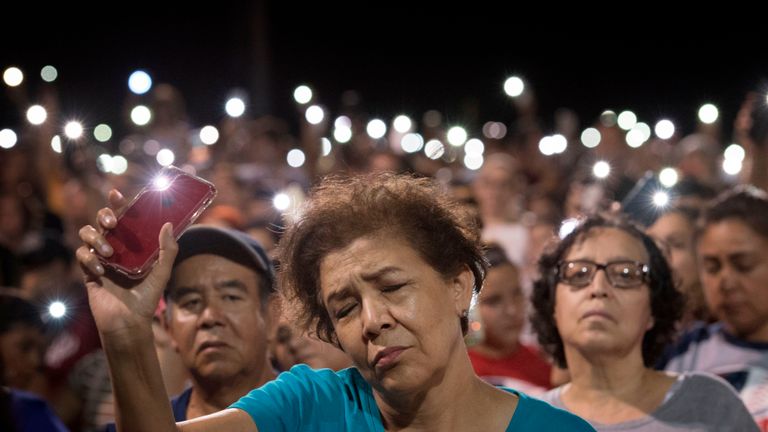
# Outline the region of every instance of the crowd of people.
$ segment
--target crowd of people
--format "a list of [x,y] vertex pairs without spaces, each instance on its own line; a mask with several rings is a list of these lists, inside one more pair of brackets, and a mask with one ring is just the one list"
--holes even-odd
[[[717,128],[705,125],[685,136],[650,140],[638,148],[628,146],[614,116],[604,113],[591,125],[600,132],[600,144],[589,149],[579,144],[575,131],[559,130],[570,143],[565,154],[545,156],[538,147],[545,132],[533,105],[521,108],[508,133],[485,136],[482,167],[471,169],[462,164],[463,148],[443,145],[441,155],[402,151],[397,131],[376,140],[366,133],[362,106],[345,107],[352,134],[349,143],[326,142],[327,126],[303,123],[295,135],[284,120],[273,118],[224,118],[216,145],[196,144],[180,92],[164,83],[153,90],[154,121],[116,140],[114,149],[129,161],[125,173],[109,173],[92,145],[66,143],[60,153],[51,149],[52,127],[25,125],[18,146],[0,151],[0,430],[49,430],[509,430],[768,431],[768,301],[761,290],[768,285],[768,198],[765,171],[768,109],[749,96],[733,127],[744,152],[740,175],[722,174],[719,159],[725,146]],[[114,253],[103,234],[116,226],[121,212],[158,167],[154,157],[159,148],[172,148],[179,167],[212,182],[219,191],[215,201],[177,240],[168,224],[157,235],[161,253],[151,272],[139,281],[122,278],[100,259]],[[620,203],[649,171],[657,175],[663,167],[673,167],[680,178],[666,189],[669,201],[640,214]],[[445,141],[446,127],[432,115],[416,127],[424,141]],[[295,168],[283,163],[292,148],[302,148],[308,161]],[[610,161],[611,174],[595,178],[591,170],[595,161]],[[278,194],[289,202],[278,210],[273,204]]]

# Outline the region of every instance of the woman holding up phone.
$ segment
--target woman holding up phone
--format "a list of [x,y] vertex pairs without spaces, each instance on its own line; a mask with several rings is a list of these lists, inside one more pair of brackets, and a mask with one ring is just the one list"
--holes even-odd
[[[102,209],[98,214],[99,228],[85,226],[80,233],[85,245],[78,250],[78,258],[85,272],[90,300],[113,376],[118,423],[123,430],[182,431],[306,431],[372,430],[377,431],[422,430],[532,431],[545,430],[589,431],[593,429],[579,418],[512,389],[492,387],[474,374],[463,339],[468,324],[467,313],[472,296],[480,290],[485,271],[477,229],[461,209],[431,180],[386,174],[325,179],[313,192],[299,219],[288,227],[279,247],[280,271],[279,290],[292,309],[298,325],[337,345],[352,357],[355,367],[336,372],[296,366],[219,413],[174,425],[152,346],[151,314],[167,282],[177,247],[168,224],[161,229],[159,261],[145,279],[130,287],[103,268],[96,254],[110,254],[101,231],[115,227],[114,209]],[[112,207],[117,209],[124,203],[116,193],[111,193]]]

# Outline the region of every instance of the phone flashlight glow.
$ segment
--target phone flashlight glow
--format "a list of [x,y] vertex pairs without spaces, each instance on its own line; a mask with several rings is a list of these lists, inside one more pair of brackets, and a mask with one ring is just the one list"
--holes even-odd
[[667,192],[661,191],[657,191],[653,196],[652,200],[655,206],[658,207],[664,207],[668,205],[670,200],[669,194]]
[[153,184],[156,190],[162,191],[167,189],[170,185],[170,180],[168,177],[160,175],[153,180]]
[[67,309],[66,305],[61,301],[57,300],[50,303],[48,307],[48,311],[51,317],[58,319],[63,317],[66,315]]

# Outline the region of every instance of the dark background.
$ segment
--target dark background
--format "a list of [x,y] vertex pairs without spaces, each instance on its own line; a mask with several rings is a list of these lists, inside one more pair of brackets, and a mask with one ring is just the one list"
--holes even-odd
[[[699,30],[672,35],[656,32],[653,23],[645,24],[642,32],[584,31],[586,24],[565,28],[538,17],[535,21],[491,11],[481,14],[412,14],[414,6],[400,5],[381,11],[375,3],[356,10],[316,6],[310,10],[301,4],[263,0],[259,2],[216,2],[195,6],[120,2],[90,10],[61,5],[9,11],[4,19],[18,22],[13,26],[1,26],[0,66],[18,65],[25,71],[25,83],[32,99],[41,84],[39,69],[49,63],[59,70],[58,87],[64,115],[79,117],[88,127],[105,120],[119,132],[129,73],[139,68],[149,71],[156,83],[169,82],[182,90],[193,125],[214,123],[224,115],[223,104],[232,88],[245,88],[250,94],[250,114],[270,113],[287,119],[296,125],[298,115],[291,95],[294,87],[305,82],[315,90],[317,101],[337,113],[344,90],[357,90],[367,113],[387,119],[402,112],[418,119],[427,109],[440,109],[449,123],[462,123],[475,130],[488,120],[513,121],[517,110],[502,90],[503,80],[512,73],[522,75],[538,97],[540,117],[550,127],[554,111],[563,106],[577,111],[583,127],[594,122],[603,109],[631,109],[652,126],[661,117],[672,119],[684,134],[694,130],[698,106],[709,101],[719,106],[726,140],[741,99],[768,74],[768,58],[748,46],[758,41],[749,35],[717,32]],[[0,127],[13,127],[21,121],[8,96],[0,99]]]

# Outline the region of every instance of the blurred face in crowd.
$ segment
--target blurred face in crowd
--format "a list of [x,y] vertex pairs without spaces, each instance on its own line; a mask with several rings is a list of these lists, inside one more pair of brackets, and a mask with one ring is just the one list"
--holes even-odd
[[20,389],[29,389],[34,379],[40,375],[43,364],[43,357],[45,346],[45,338],[41,331],[35,327],[19,323],[0,335],[0,354],[4,368],[3,384],[8,386]]
[[273,353],[282,370],[287,370],[295,364],[305,364],[314,369],[328,368],[334,370],[339,370],[352,366],[352,359],[343,351],[331,344],[301,333],[286,323],[282,323],[277,329]]
[[660,249],[665,252],[677,285],[682,292],[688,296],[702,296],[698,287],[699,280],[694,247],[694,228],[692,223],[683,215],[677,212],[669,212],[660,217],[655,223],[648,228],[647,233],[660,244]]
[[[635,262],[647,265],[649,257],[641,241],[619,229],[601,227],[589,231],[581,241],[577,241],[564,256],[555,296],[555,320],[565,348],[567,358],[570,352],[577,351],[586,356],[595,355],[607,355],[615,357],[625,357],[634,352],[642,357],[642,340],[645,333],[653,324],[650,302],[649,288],[645,282],[633,283],[640,278],[628,279]],[[610,264],[613,268],[595,270],[590,282],[590,263]],[[563,274],[569,274],[582,283],[574,285],[563,281]]]
[[735,217],[707,225],[698,242],[698,250],[701,280],[709,308],[724,324],[727,331],[749,341],[768,342],[768,239],[753,230]]
[[484,165],[473,184],[473,192],[478,203],[481,213],[485,217],[504,217],[508,206],[514,202],[515,194],[517,193],[516,188],[513,168],[504,164],[500,161]]
[[174,268],[167,326],[171,338],[185,365],[195,377],[207,379],[229,379],[259,375],[268,367],[266,354],[269,317],[267,308],[262,306],[259,294],[259,274],[244,266],[217,255],[201,254],[185,259]]
[[478,311],[483,326],[485,343],[498,348],[513,348],[517,346],[526,315],[526,300],[520,284],[520,276],[515,266],[507,263],[492,268],[488,272],[483,287],[478,298]]
[[320,263],[320,296],[331,319],[340,345],[352,358],[356,366],[377,391],[383,393],[410,393],[423,391],[442,376],[465,347],[459,318],[463,310],[468,309],[471,299],[473,276],[468,267],[455,276],[444,276],[431,267],[410,244],[397,235],[380,234],[360,237],[344,248],[330,253]]

